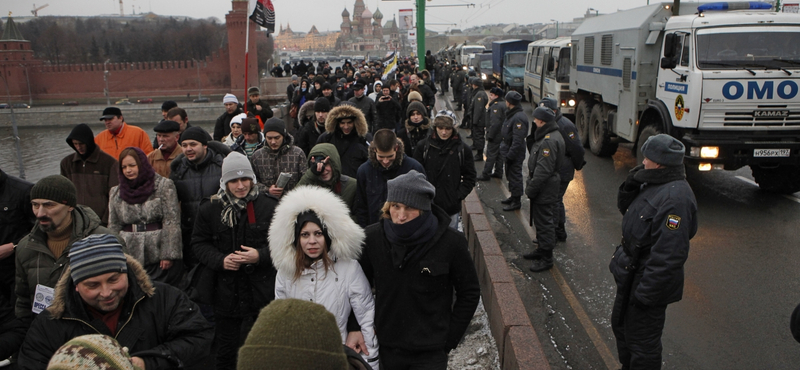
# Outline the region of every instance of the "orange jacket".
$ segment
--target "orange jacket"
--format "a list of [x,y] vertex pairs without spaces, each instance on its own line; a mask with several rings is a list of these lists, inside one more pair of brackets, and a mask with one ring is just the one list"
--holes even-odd
[[128,147],[139,147],[145,154],[149,154],[153,149],[149,136],[141,128],[125,123],[121,130],[117,135],[113,135],[107,130],[101,131],[95,138],[95,142],[99,148],[110,155],[117,160],[121,151]]
[[169,156],[169,158],[164,158],[162,150],[154,150],[149,154],[147,156],[149,162],[156,172],[163,177],[169,178],[170,172],[170,164],[178,155],[182,153],[182,149],[180,145],[176,145],[176,147],[173,151]]

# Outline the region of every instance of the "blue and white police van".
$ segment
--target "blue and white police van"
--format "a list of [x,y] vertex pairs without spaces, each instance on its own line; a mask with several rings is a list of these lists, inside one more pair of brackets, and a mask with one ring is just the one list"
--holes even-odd
[[588,19],[573,33],[570,73],[570,89],[577,102],[575,117],[580,136],[596,155],[612,155],[621,141],[634,143],[638,160],[642,159],[641,146],[649,136],[666,132],[687,144],[686,165],[704,171],[721,169],[734,170],[750,165],[756,181],[762,189],[782,193],[800,192],[800,15],[776,12],[770,3],[756,2],[727,3],[684,4],[676,15],[671,3],[655,4]]

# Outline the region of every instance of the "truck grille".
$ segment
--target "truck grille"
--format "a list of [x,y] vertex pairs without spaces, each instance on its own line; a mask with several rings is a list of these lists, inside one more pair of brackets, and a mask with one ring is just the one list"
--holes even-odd
[[792,107],[790,108],[786,105],[761,105],[754,108],[746,109],[725,109],[722,107],[709,107],[705,105],[702,111],[702,122],[701,127],[708,129],[731,127],[771,128],[782,127],[789,127],[796,129],[800,127],[800,107]]

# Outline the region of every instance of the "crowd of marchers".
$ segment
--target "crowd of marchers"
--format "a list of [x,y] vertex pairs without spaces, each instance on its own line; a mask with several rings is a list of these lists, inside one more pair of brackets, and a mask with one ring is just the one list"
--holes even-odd
[[[552,268],[555,243],[566,239],[563,196],[575,172],[583,167],[583,149],[573,124],[560,114],[558,102],[547,98],[533,112],[535,128],[529,136],[529,120],[521,108],[522,95],[493,88],[487,94],[480,80],[455,62],[440,61],[428,54],[420,67],[411,59],[401,59],[391,70],[378,63],[347,63],[332,71],[327,63],[300,64],[272,74],[293,73],[285,95],[291,106],[289,120],[277,119],[257,87],[251,87],[243,105],[233,93],[223,96],[224,110],[211,133],[190,124],[186,111],[170,101],[164,102],[153,142],[144,130],[127,123],[120,108],[106,107],[100,118],[106,129],[95,135],[87,124],[76,125],[65,141],[75,151],[61,160],[60,174],[43,178],[34,185],[0,171],[0,266],[0,359],[10,359],[17,369],[77,368],[77,364],[101,363],[126,369],[192,368],[205,360],[220,369],[272,368],[447,369],[448,352],[458,346],[479,303],[480,289],[465,237],[458,231],[461,202],[478,182],[505,176],[512,196],[502,201],[507,212],[520,209],[523,190],[531,200],[531,218],[536,227],[535,249],[524,257],[533,259],[532,272]],[[447,109],[435,111],[436,97],[450,91],[463,119]],[[459,127],[471,130],[472,147],[462,139]],[[523,187],[522,165],[528,153],[528,181]],[[479,176],[474,162],[486,161]],[[653,303],[642,297],[637,304]]]

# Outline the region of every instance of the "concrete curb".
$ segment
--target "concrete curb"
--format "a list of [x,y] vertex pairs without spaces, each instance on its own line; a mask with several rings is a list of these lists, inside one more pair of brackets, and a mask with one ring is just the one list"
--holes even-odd
[[497,344],[502,370],[543,370],[551,368],[542,348],[540,341],[530,322],[505,258],[500,248],[495,235],[486,216],[481,201],[474,189],[462,203],[462,216],[464,233],[468,240],[468,244],[478,275],[484,304],[488,317],[491,332]]

